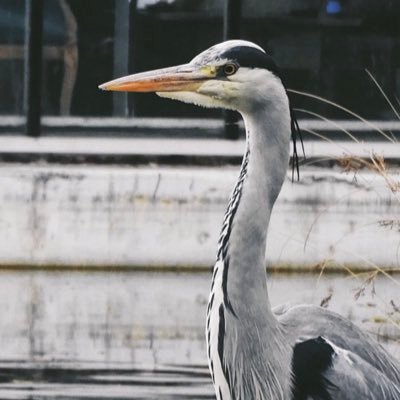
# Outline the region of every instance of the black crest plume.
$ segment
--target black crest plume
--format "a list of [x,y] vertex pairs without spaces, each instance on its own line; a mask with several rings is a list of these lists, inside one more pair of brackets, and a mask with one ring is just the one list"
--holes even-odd
[[297,180],[301,179],[300,178],[299,167],[299,158],[297,146],[297,141],[299,138],[301,145],[302,149],[304,158],[305,158],[305,153],[303,140],[302,133],[300,128],[295,114],[292,106],[290,103],[291,132],[291,137],[293,145],[292,168],[292,183],[294,180],[294,174],[296,169],[297,176]]

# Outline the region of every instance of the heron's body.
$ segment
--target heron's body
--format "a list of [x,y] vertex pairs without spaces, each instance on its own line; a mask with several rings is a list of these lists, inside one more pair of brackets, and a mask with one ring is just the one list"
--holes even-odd
[[400,365],[384,349],[352,323],[332,312],[315,306],[298,306],[273,312],[269,302],[265,269],[265,253],[268,224],[274,204],[285,178],[288,163],[292,121],[288,98],[274,62],[262,49],[252,43],[241,41],[229,41],[213,47],[198,56],[187,65],[122,78],[103,85],[103,89],[137,91],[156,91],[163,96],[208,107],[219,107],[237,110],[242,114],[246,128],[246,148],[239,179],[233,191],[223,223],[213,275],[207,314],[206,332],[209,366],[218,400],[348,400],[352,399],[381,400],[400,400]]

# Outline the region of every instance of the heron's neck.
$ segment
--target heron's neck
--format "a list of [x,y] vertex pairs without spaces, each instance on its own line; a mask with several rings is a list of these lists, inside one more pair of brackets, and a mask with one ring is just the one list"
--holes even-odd
[[226,271],[224,275],[226,295],[234,310],[242,309],[245,313],[259,307],[265,312],[270,308],[267,292],[265,266],[265,255],[268,226],[272,209],[286,175],[289,157],[290,129],[290,117],[286,98],[279,103],[271,103],[256,112],[243,114],[246,130],[246,151],[239,180],[233,193],[226,217],[224,230],[221,234],[221,245],[219,256],[224,258]]

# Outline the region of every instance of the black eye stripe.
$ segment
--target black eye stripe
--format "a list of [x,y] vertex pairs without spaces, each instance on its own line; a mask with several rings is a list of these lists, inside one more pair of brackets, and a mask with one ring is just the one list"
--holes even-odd
[[280,77],[280,72],[278,67],[272,57],[260,50],[256,48],[248,46],[238,46],[228,50],[221,55],[222,59],[232,60],[242,67],[253,68],[261,68],[266,69],[272,72],[277,76]]

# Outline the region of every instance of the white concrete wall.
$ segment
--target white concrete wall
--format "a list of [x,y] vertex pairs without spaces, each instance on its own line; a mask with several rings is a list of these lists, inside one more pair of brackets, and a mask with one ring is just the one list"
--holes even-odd
[[[0,366],[12,362],[20,366],[30,362],[60,366],[87,363],[101,367],[112,368],[166,365],[206,365],[206,346],[204,332],[206,309],[212,272],[196,273],[103,272],[31,271],[2,271],[0,282],[0,310],[1,314],[0,335]],[[370,286],[366,287],[365,294],[355,301],[354,293],[362,284],[365,278],[331,274],[320,277],[309,274],[278,274],[269,277],[269,295],[273,306],[284,304],[318,304],[330,294],[329,308],[348,318],[367,331],[378,335],[381,342],[390,348],[394,357],[400,357],[400,330],[392,322],[397,320],[389,301],[398,305],[398,284],[382,276],[375,280],[375,294]],[[10,394],[2,396],[0,383],[0,399],[13,398]]]
[[[0,164],[0,264],[17,265],[45,265],[102,266],[114,265],[139,266],[207,266],[213,263],[219,230],[226,204],[238,172],[236,167],[195,168],[171,167],[76,166]],[[400,240],[399,225],[392,228],[380,226],[380,222],[399,218],[399,194],[391,194],[383,178],[372,172],[359,172],[357,176],[327,169],[304,167],[300,182],[291,183],[289,175],[276,206],[271,223],[268,246],[268,258],[274,265],[311,266],[326,259],[365,267],[371,263],[387,267],[398,267]]]

